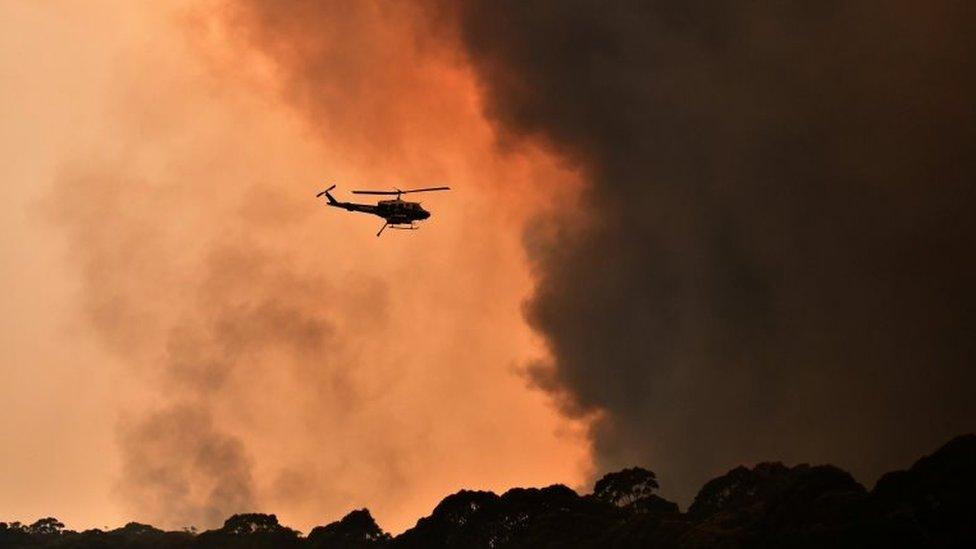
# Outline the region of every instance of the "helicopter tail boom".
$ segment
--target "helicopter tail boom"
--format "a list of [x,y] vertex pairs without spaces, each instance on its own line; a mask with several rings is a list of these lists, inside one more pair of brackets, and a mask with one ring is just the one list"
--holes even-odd
[[362,204],[338,201],[331,195],[330,191],[335,188],[335,184],[330,187],[318,193],[315,197],[320,197],[324,195],[328,201],[327,205],[333,207],[344,209],[349,211],[353,211],[367,213],[377,215],[377,206],[368,204]]

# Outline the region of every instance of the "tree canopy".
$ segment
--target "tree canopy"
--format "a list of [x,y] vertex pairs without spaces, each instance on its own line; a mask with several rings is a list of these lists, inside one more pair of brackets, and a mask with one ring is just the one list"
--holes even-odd
[[204,549],[217,548],[284,549],[305,547],[323,549],[438,549],[560,547],[647,547],[690,548],[918,546],[931,547],[976,547],[976,508],[971,504],[976,488],[976,435],[959,437],[906,470],[886,474],[872,491],[866,490],[845,471],[829,465],[785,465],[781,463],[761,463],[753,467],[737,467],[705,484],[686,514],[655,493],[659,488],[654,472],[637,467],[608,474],[596,482],[592,495],[581,495],[561,484],[542,488],[514,488],[502,494],[463,490],[447,497],[412,528],[395,537],[383,531],[367,509],[353,510],[339,521],[312,529],[307,537],[279,523],[275,514],[245,513],[230,516],[220,528],[203,532],[165,532],[149,525],[131,522],[116,530],[73,532],[53,516],[29,524],[0,522],[0,546],[4,549],[52,548]]

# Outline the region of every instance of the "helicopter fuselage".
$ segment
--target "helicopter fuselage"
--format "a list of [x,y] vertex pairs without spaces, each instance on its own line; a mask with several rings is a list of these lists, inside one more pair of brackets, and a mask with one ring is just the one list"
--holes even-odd
[[392,225],[398,225],[409,224],[429,218],[431,213],[421,207],[420,203],[405,201],[398,199],[379,201],[376,205],[345,202],[328,202],[330,206],[352,211],[372,214],[382,218]]
[[430,213],[426,210],[417,202],[410,202],[397,199],[385,200],[377,202],[375,215],[384,218],[391,224],[406,224],[426,219],[430,217]]

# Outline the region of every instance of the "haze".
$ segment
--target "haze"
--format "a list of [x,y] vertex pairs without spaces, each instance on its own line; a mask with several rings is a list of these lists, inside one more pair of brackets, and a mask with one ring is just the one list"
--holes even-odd
[[[521,304],[532,287],[519,239],[522,223],[546,198],[538,182],[572,181],[572,174],[539,151],[501,151],[481,111],[472,77],[456,56],[417,42],[409,24],[390,25],[395,15],[350,3],[348,17],[323,22],[322,36],[339,46],[318,84],[329,91],[311,118],[298,111],[286,68],[250,44],[245,25],[225,6],[204,3],[58,2],[14,1],[0,7],[3,180],[3,359],[0,517],[28,522],[53,513],[74,528],[113,526],[134,519],[167,527],[216,526],[231,512],[248,509],[278,513],[283,522],[302,528],[335,520],[351,509],[368,505],[386,529],[401,531],[453,490],[581,482],[589,469],[588,447],[577,423],[560,417],[544,394],[529,389],[519,370],[545,352],[521,318]],[[434,216],[424,230],[375,238],[379,219],[336,214],[313,198],[330,181],[342,196],[350,189],[451,184],[453,193],[422,198]]]

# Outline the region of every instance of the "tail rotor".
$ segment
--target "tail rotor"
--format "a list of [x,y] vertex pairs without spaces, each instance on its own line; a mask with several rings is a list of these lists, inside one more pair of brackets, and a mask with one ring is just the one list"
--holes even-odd
[[320,197],[325,195],[327,199],[330,204],[335,204],[338,202],[334,198],[329,192],[337,186],[333,184],[333,185],[317,194],[316,197]]

